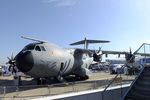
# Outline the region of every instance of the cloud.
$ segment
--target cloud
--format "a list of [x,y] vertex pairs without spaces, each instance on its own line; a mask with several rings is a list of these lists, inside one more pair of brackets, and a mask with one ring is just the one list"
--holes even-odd
[[76,5],[78,0],[44,0],[45,3],[49,3],[54,5],[56,7],[67,7]]

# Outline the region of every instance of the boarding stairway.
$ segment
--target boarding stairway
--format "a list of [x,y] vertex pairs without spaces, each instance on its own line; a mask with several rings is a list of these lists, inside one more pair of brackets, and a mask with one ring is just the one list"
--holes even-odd
[[144,69],[139,73],[139,75],[135,80],[130,87],[128,91],[124,97],[123,100],[150,100],[150,65],[146,65],[142,68]]

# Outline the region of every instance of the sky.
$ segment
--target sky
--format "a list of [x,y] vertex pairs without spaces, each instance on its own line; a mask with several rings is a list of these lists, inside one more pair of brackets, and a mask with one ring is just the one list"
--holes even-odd
[[90,45],[90,49],[98,49],[101,45],[103,50],[107,50],[128,51],[130,46],[134,52],[143,42],[150,43],[150,0],[0,0],[0,47],[1,45],[0,52],[0,64],[4,64],[7,60],[7,56],[11,56],[12,52],[15,56],[25,45],[33,41],[26,40],[19,38],[22,36],[27,36],[44,40],[57,44],[64,48],[73,48],[69,44],[76,41],[81,40],[87,37],[87,39],[108,40],[112,42],[106,44]]

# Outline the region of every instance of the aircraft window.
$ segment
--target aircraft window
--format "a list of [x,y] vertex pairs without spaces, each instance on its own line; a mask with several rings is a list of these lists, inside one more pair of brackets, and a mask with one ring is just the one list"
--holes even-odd
[[42,51],[46,51],[47,50],[43,47],[45,46],[40,46]]
[[34,44],[29,44],[31,45],[27,45],[23,50],[34,50],[35,46]]
[[38,46],[36,46],[35,50],[37,51],[41,51],[40,47]]

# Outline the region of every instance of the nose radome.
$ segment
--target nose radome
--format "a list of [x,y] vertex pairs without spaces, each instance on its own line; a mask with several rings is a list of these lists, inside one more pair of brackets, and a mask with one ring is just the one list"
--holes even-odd
[[21,52],[17,55],[16,60],[16,65],[19,70],[23,72],[27,72],[31,70],[32,69],[34,64],[33,57],[31,51],[24,51],[26,52]]

